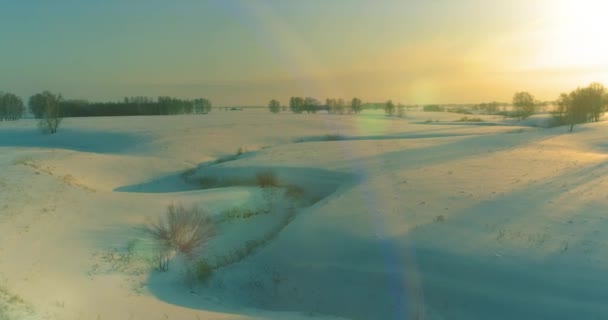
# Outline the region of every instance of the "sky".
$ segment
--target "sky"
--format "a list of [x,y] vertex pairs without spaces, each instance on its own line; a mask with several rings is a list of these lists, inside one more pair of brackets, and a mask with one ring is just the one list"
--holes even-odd
[[44,90],[62,93],[64,97],[93,100],[118,100],[126,96],[173,96],[185,98],[207,97],[216,105],[264,105],[274,97],[286,105],[290,96],[359,98],[374,102],[389,100],[410,104],[439,103],[474,103],[493,100],[509,101],[515,91],[528,91],[541,100],[553,100],[561,93],[597,80],[608,85],[608,21],[605,17],[608,7],[602,0],[311,0],[175,0],[90,0],[0,0],[0,91],[13,92],[25,98]]

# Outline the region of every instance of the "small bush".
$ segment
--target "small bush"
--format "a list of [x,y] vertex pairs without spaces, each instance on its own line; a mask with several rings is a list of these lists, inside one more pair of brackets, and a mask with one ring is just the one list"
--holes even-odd
[[38,120],[38,128],[44,133],[53,134],[57,132],[63,116],[62,107],[63,97],[59,94],[55,94],[45,91],[45,92],[33,95],[29,101],[30,109]]
[[193,274],[196,281],[203,283],[207,282],[212,275],[213,273],[213,268],[206,260],[202,259],[200,259],[194,264],[193,269]]
[[276,187],[279,185],[278,180],[274,172],[270,171],[261,171],[256,174],[255,180],[255,184],[260,187],[264,188],[269,187]]
[[465,116],[458,120],[460,122],[482,122],[484,121],[480,118],[474,118],[472,117],[470,118],[466,116]]
[[40,131],[46,134],[53,134],[57,132],[60,124],[62,120],[63,119],[55,116],[48,116],[47,118],[39,119],[38,123],[38,127]]
[[[194,250],[203,246],[208,242],[215,233],[215,229],[212,221],[206,212],[199,210],[196,206],[189,209],[187,209],[180,205],[168,205],[166,216],[163,220],[162,216],[157,222],[150,223],[143,229],[162,245],[161,252],[167,249],[174,250],[190,256],[193,254]],[[164,257],[159,260],[166,260]],[[166,264],[163,261],[161,265]]]

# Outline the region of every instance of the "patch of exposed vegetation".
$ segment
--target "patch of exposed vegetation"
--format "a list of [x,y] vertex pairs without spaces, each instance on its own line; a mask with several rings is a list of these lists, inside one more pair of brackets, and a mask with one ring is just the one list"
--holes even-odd
[[219,269],[241,261],[252,254],[258,249],[264,246],[274,239],[293,219],[295,216],[296,212],[294,208],[289,208],[287,213],[283,217],[280,223],[270,230],[260,239],[255,239],[247,241],[243,247],[234,250],[226,254],[214,257],[215,262],[212,266],[212,269]]
[[157,242],[158,264],[158,269],[162,271],[167,271],[169,267],[169,259],[175,253],[181,253],[187,256],[191,257],[196,249],[202,248],[215,234],[215,229],[213,221],[205,211],[201,210],[195,206],[187,209],[180,205],[169,205],[167,208],[166,216],[160,218],[156,221],[150,222],[142,229],[153,238]]
[[336,133],[329,133],[324,135],[320,136],[300,137],[293,140],[294,143],[310,142],[329,141],[337,141],[346,140],[346,136]]
[[217,159],[212,163],[214,164],[218,164],[236,160],[240,158],[244,153],[248,152],[243,147],[239,147],[235,153],[233,154],[224,156]]
[[472,117],[465,116],[456,121],[461,122],[483,122],[482,118]]
[[243,207],[233,207],[235,208],[228,209],[222,212],[220,216],[220,220],[221,222],[237,219],[245,219],[253,217],[262,214],[267,213],[261,210],[254,210],[249,208]]
[[29,314],[33,314],[33,308],[29,304],[25,302],[23,298],[18,295],[12,293],[8,291],[9,290],[0,284],[0,320],[5,320],[20,319],[15,317],[18,315]]
[[279,183],[278,179],[276,175],[273,171],[265,170],[266,171],[261,171],[256,174],[255,179],[255,184],[260,187],[264,188],[273,187],[278,187]]

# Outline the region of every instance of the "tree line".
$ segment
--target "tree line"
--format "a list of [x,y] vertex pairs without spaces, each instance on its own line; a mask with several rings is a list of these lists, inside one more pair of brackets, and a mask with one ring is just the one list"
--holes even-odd
[[[561,93],[557,100],[553,102],[556,108],[552,112],[554,121],[553,126],[569,125],[569,131],[573,131],[574,125],[589,122],[598,122],[602,116],[608,109],[608,90],[600,83],[594,82],[585,87],[579,87],[569,93]],[[521,120],[527,118],[535,113],[539,107],[545,106],[547,102],[540,102],[534,99],[534,96],[527,92],[517,92],[513,97],[514,116]]]
[[[147,97],[128,97],[119,102],[91,102],[84,100],[64,99],[58,94],[58,108],[62,117],[84,117],[107,116],[131,116],[193,114],[191,113],[204,114],[210,112],[212,107],[211,103],[208,99],[202,98],[190,100],[167,97],[159,97],[155,99]],[[29,109],[35,118],[43,118],[45,107],[45,97],[52,93],[47,91],[33,95],[29,100]]]
[[603,114],[608,110],[608,92],[602,84],[594,82],[586,87],[579,87],[569,93],[561,93],[556,102],[557,107],[553,114],[559,125],[564,124],[569,125],[569,131],[573,130],[575,124],[590,122],[598,122]]
[[[349,102],[341,98],[326,98],[324,105],[317,99],[309,97],[291,97],[289,101],[289,108],[293,113],[300,114],[305,112],[308,113],[315,113],[318,111],[326,111],[330,114],[337,114],[341,115],[346,114],[359,114],[364,108],[364,104],[361,99],[354,97]],[[392,116],[396,115],[402,118],[405,114],[405,106],[400,103],[396,105],[390,99],[384,103],[367,104],[367,109],[371,106],[375,109],[382,108],[388,116]],[[269,111],[273,113],[279,113],[281,110],[286,111],[287,107],[282,107],[279,101],[273,98],[268,104]]]
[[[189,100],[163,96],[157,98],[141,97],[128,97],[118,102],[90,102],[86,100],[64,99],[61,94],[55,94],[45,91],[31,96],[28,101],[29,110],[35,118],[46,120],[38,122],[53,134],[63,117],[123,116],[150,115],[204,114],[211,111],[212,105],[210,100],[203,98]],[[585,87],[580,87],[568,93],[562,93],[554,103],[557,108],[552,112],[557,125],[569,125],[571,132],[575,124],[592,121],[597,122],[608,109],[608,91],[602,84],[595,82]],[[350,102],[342,99],[328,98],[322,103],[313,97],[290,97],[289,106],[282,106],[278,100],[272,99],[267,106],[272,113],[289,110],[295,113],[315,113],[322,110],[332,114],[355,114],[363,111],[364,105],[360,99],[355,97]],[[521,120],[528,118],[550,102],[538,102],[530,92],[521,91],[514,94],[512,101],[513,111],[502,111],[501,114]],[[23,117],[26,109],[21,98],[11,93],[0,92],[0,121],[14,121]],[[376,108],[381,106],[390,117],[396,113],[400,117],[404,115],[403,104],[396,105],[389,99],[386,103],[372,104]],[[493,101],[472,106],[472,108],[492,114],[496,114],[501,106],[505,108],[506,104]],[[437,105],[424,106],[424,111],[444,111]]]
[[[210,100],[203,98],[189,100],[163,96],[157,98],[141,97],[127,97],[118,102],[90,102],[86,100],[66,99],[60,94],[55,94],[47,91],[32,95],[28,100],[28,109],[33,116],[38,119],[44,118],[50,103],[59,117],[84,117],[107,116],[165,115],[190,114],[205,114],[211,111],[212,105]],[[12,121],[20,119],[25,115],[26,109],[22,99],[16,95],[11,93],[0,92],[0,121]]]
[[[361,99],[355,97],[349,102],[347,102],[343,99],[327,98],[324,104],[312,97],[291,97],[289,101],[289,110],[294,113],[299,114],[306,112],[307,113],[315,113],[319,111],[326,111],[331,114],[349,114],[362,112],[363,104]],[[269,111],[273,113],[279,113],[281,110],[286,111],[287,107],[285,106],[282,107],[279,101],[273,98],[268,104]]]

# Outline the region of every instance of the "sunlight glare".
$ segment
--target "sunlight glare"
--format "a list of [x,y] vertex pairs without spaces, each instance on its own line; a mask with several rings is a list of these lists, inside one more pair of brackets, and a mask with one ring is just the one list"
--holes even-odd
[[605,18],[608,11],[608,2],[601,0],[584,0],[580,1],[562,0],[560,1],[548,1],[547,6],[547,12],[550,23],[549,31],[544,34],[545,39],[542,40],[542,65],[549,67],[572,68],[589,67],[603,67],[608,66],[608,43],[603,36],[608,29],[608,19]]

